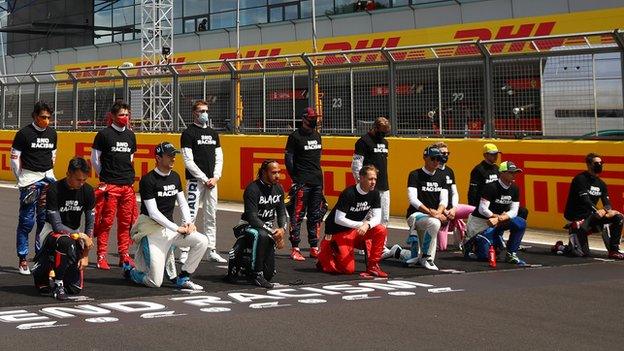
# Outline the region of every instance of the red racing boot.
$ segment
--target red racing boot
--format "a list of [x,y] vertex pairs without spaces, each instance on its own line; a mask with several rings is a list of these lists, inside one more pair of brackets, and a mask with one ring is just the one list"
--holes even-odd
[[318,258],[319,250],[317,247],[312,247],[310,248],[310,252],[309,254],[310,258]]
[[301,252],[299,248],[292,248],[290,257],[294,260],[297,261],[304,261],[305,259]]
[[108,262],[105,256],[98,256],[97,259],[97,268],[103,270],[110,270],[110,267]]
[[122,267],[124,263],[124,262],[129,264],[130,266],[134,267],[135,265],[134,261],[133,260],[128,253],[123,253],[125,254],[120,254],[118,263],[119,267]]

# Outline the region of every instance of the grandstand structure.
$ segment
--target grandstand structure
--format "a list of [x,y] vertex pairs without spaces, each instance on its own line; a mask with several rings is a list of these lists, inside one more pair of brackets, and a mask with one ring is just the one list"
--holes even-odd
[[[103,126],[105,113],[112,101],[121,98],[131,102],[137,129],[149,131],[178,130],[191,119],[190,106],[197,99],[209,100],[214,128],[246,133],[286,133],[296,127],[298,111],[315,104],[323,116],[323,132],[347,136],[367,129],[376,116],[385,115],[391,118],[395,135],[410,136],[541,138],[617,135],[624,129],[623,86],[624,39],[620,28],[624,7],[617,1],[602,0],[592,1],[568,0],[550,1],[482,0],[464,1],[378,0],[376,8],[357,9],[351,1],[317,1],[318,53],[312,49],[311,1],[258,0],[241,2],[240,12],[231,6],[238,1],[147,0],[141,1],[93,1],[86,11],[91,13],[92,45],[46,48],[4,56],[7,64],[0,82],[0,112],[3,128],[17,128],[29,122],[28,111],[36,99],[51,100],[56,107],[55,122],[58,129],[94,130]],[[38,22],[12,27],[11,18],[35,8],[17,0],[0,2],[0,10],[6,10],[9,21],[1,26],[8,33],[33,30]],[[51,38],[75,29],[55,25],[42,34]],[[48,5],[48,23],[56,23],[53,8]],[[145,12],[145,4],[151,4],[163,12]],[[240,20],[240,31],[235,30],[237,12]],[[237,34],[240,38],[240,51],[236,47]],[[41,39],[31,32],[33,40]]]

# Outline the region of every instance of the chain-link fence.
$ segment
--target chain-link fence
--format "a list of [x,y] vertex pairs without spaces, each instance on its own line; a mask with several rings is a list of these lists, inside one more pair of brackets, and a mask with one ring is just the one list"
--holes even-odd
[[[321,129],[325,134],[346,135],[360,134],[369,129],[377,116],[385,116],[391,120],[394,134],[402,136],[535,138],[624,135],[623,79],[624,35],[618,31],[531,38],[453,43],[384,49],[373,49],[173,64],[149,69],[159,74],[146,76],[144,68],[125,65],[115,68],[19,74],[0,76],[0,115],[3,129],[16,129],[30,123],[33,103],[41,98],[55,106],[54,125],[58,130],[96,130],[107,125],[107,111],[115,100],[124,99],[131,105],[134,129],[144,131],[180,131],[193,121],[192,104],[199,99],[209,102],[211,124],[216,130],[238,133],[262,133],[285,134],[298,127],[302,110],[308,106],[315,107],[322,117]],[[167,111],[154,118],[152,111]]]

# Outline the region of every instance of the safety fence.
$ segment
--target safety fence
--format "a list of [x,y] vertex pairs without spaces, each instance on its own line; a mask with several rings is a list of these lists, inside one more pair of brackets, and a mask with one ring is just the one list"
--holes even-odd
[[[623,75],[624,33],[616,30],[612,32],[596,32],[553,36],[484,41],[469,41],[405,47],[359,50],[184,63],[180,64],[134,66],[126,64],[113,68],[15,74],[0,76],[0,116],[3,129],[15,129],[30,123],[33,103],[37,100],[46,100],[54,106],[54,126],[60,130],[96,130],[106,125],[106,113],[114,101],[121,99],[130,102],[135,129],[143,131],[179,131],[192,121],[191,104],[201,98],[209,102],[213,128],[234,133],[288,133],[298,126],[298,116],[305,106],[314,106],[322,117],[321,131],[328,134],[350,135],[368,130],[376,116],[386,116],[391,120],[393,134],[400,136],[441,137],[560,138],[610,135],[621,138],[624,134]],[[144,112],[167,110],[157,118]]]

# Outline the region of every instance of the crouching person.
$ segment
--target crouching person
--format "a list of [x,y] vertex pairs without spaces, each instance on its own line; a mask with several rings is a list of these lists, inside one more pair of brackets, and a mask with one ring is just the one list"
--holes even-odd
[[[518,216],[519,202],[519,188],[514,182],[515,174],[523,171],[510,161],[500,163],[499,170],[500,174],[498,180],[487,184],[483,189],[479,205],[469,217],[467,225],[467,240],[464,246],[464,257],[469,258],[476,258],[480,260],[487,260],[490,247],[493,246],[497,251],[506,249],[506,262],[519,265],[526,265],[526,263],[516,255],[519,248],[526,229],[526,220]],[[503,235],[508,229],[510,233],[506,248]]]
[[324,272],[338,274],[352,274],[355,270],[354,249],[364,249],[367,255],[367,262],[366,271],[360,275],[365,278],[376,277],[388,277],[387,273],[382,270],[379,265],[387,235],[387,228],[381,224],[381,201],[379,192],[374,189],[377,181],[377,169],[371,165],[366,165],[359,170],[360,177],[358,184],[346,188],[340,195],[337,203],[330,213],[326,221],[325,234],[321,244],[317,267]]
[[[134,268],[129,261],[123,263],[124,276],[136,283],[145,285],[149,287],[160,287],[163,281],[163,276],[166,269],[170,279],[180,288],[202,291],[203,287],[190,281],[190,276],[197,268],[208,246],[208,240],[206,236],[198,232],[191,220],[190,210],[186,201],[179,175],[173,169],[176,154],[180,152],[171,144],[164,141],[155,147],[156,168],[141,178],[139,188],[141,199],[141,207],[139,219],[132,230],[132,239],[137,245]],[[172,246],[190,248],[187,261],[182,265],[180,274],[176,277]],[[173,222],[173,215],[176,199],[182,214],[183,224],[179,225]]]
[[[228,275],[223,279],[227,282],[235,282],[241,272],[247,275],[251,282],[255,285],[269,289],[274,287],[270,281],[275,274],[275,246],[279,249],[283,248],[285,228],[287,222],[283,188],[279,185],[280,169],[279,163],[274,160],[264,160],[257,174],[257,179],[249,184],[244,191],[244,212],[241,216],[241,221],[235,229],[237,240],[229,255]],[[278,228],[273,228],[276,220]]]
[[[51,185],[47,193],[46,212],[46,222],[39,234],[43,243],[41,250],[35,255],[33,270],[34,283],[41,294],[46,295],[50,294],[58,300],[66,300],[68,294],[74,295],[80,293],[83,287],[83,270],[88,264],[88,254],[93,245],[94,217],[95,197],[93,188],[86,182],[91,169],[87,162],[83,158],[75,157],[68,164],[67,177]],[[85,225],[84,232],[79,231],[83,212],[85,216]],[[52,278],[53,286],[49,283]]]

